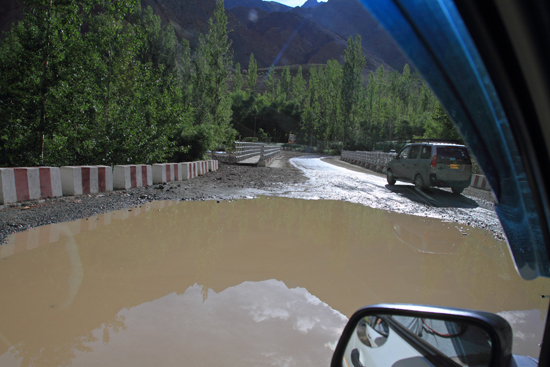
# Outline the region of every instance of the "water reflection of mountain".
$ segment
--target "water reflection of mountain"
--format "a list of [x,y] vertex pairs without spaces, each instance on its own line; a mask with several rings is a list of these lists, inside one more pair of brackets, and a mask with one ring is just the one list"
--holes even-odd
[[[288,288],[302,288],[348,317],[360,306],[382,302],[418,303],[481,309],[489,311],[543,309],[547,302],[538,296],[547,288],[543,281],[524,282],[516,274],[504,243],[495,240],[485,231],[470,228],[466,237],[451,223],[416,217],[412,223],[407,216],[368,208],[361,205],[335,201],[312,201],[277,198],[220,202],[155,203],[130,211],[126,210],[110,214],[110,222],[102,215],[94,219],[98,224],[91,227],[90,220],[65,224],[70,231],[58,235],[58,241],[35,246],[32,238],[43,238],[35,233],[18,236],[25,244],[12,241],[0,260],[0,292],[5,295],[0,304],[0,356],[11,346],[27,365],[51,364],[62,365],[60,360],[73,358],[74,351],[85,350],[94,339],[109,344],[118,330],[128,327],[127,321],[118,317],[134,307],[173,294],[181,295],[196,284],[200,284],[201,301],[207,306],[210,296],[247,281],[258,282],[274,279],[284,282]],[[411,236],[424,233],[423,226],[436,232],[451,232],[454,243],[462,243],[453,255],[416,252],[403,242],[405,227]],[[396,235],[395,224],[401,227],[401,238]],[[153,317],[160,323],[164,316],[156,313]],[[436,246],[428,235],[427,246]]]

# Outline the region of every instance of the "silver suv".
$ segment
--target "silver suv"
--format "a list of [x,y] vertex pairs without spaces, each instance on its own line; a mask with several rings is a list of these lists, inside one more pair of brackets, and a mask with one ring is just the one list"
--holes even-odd
[[472,163],[467,148],[463,145],[443,143],[425,142],[427,143],[416,143],[407,145],[399,151],[395,159],[388,163],[387,174],[387,181],[389,185],[394,185],[397,180],[401,181],[414,183],[417,188],[422,189],[434,186],[437,187],[450,187],[455,194],[460,194],[464,189],[470,185],[471,179]]

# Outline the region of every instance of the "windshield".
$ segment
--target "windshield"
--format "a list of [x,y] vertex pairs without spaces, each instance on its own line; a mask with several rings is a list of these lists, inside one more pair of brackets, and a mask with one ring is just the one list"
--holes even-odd
[[[0,304],[0,366],[132,365],[174,365],[179,363],[283,366],[328,364],[346,320],[361,306],[378,303],[413,303],[483,310],[501,315],[514,329],[513,353],[538,358],[546,313],[550,270],[532,195],[510,129],[492,83],[452,2],[380,2],[356,0],[305,1],[217,0],[189,1],[115,1],[83,0],[68,2],[34,0],[15,2],[0,15],[0,207],[0,291],[6,296]],[[375,332],[384,334],[384,325],[371,320]]]
[[439,159],[444,162],[456,161],[460,161],[462,163],[470,163],[468,152],[466,148],[456,147],[437,147],[437,154]]

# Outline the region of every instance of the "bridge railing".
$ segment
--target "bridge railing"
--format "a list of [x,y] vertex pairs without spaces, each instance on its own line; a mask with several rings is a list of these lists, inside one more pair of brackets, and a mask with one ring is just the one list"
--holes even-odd
[[236,142],[235,143],[236,147],[236,151],[233,155],[232,153],[230,161],[238,163],[252,157],[256,156],[260,156],[259,160],[267,160],[272,158],[281,152],[281,147],[277,145],[268,145],[264,143],[237,142]]
[[388,163],[396,157],[396,153],[375,152],[359,151],[341,151],[341,159],[350,163],[356,164],[365,167],[382,172],[386,171]]
[[263,149],[263,160],[268,159],[276,155],[281,151],[281,146],[265,145]]
[[239,142],[235,142],[236,148],[235,159],[236,163],[261,154],[261,149],[265,144],[261,143]]

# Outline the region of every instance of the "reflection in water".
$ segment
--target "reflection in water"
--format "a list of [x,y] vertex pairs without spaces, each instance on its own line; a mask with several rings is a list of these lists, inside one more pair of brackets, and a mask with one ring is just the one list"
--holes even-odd
[[[209,334],[226,336],[225,346],[231,351],[254,340],[267,343],[281,352],[260,348],[268,365],[276,359],[283,365],[300,354],[304,344],[288,338],[282,330],[308,331],[303,338],[311,338],[311,330],[328,327],[328,316],[313,316],[328,306],[348,316],[363,305],[378,303],[415,303],[468,308],[497,312],[518,325],[514,348],[516,353],[538,356],[544,312],[549,304],[539,294],[546,294],[548,280],[523,281],[516,273],[505,244],[492,238],[489,232],[432,219],[402,215],[339,201],[311,201],[277,198],[226,202],[158,202],[73,222],[42,227],[10,237],[7,245],[0,246],[0,293],[8,296],[0,302],[0,365],[69,365],[90,359],[100,350],[109,350],[113,359],[118,349],[110,345],[124,345],[134,332],[133,310],[142,310],[141,322],[148,320],[142,334],[157,335],[156,339],[180,340],[176,352],[193,338],[191,328],[184,336],[174,335],[170,323],[177,324],[182,317],[190,324],[195,314],[221,325]],[[271,336],[269,343],[239,319],[221,315],[218,311],[230,311],[214,305],[244,292],[249,292],[235,308],[260,322],[262,332]],[[304,291],[320,304],[309,310],[311,318],[298,319],[298,304],[283,295]],[[213,358],[221,364],[227,357],[219,345],[213,346],[204,356],[192,354],[200,338],[185,350],[185,358]],[[174,313],[156,310],[173,296],[175,305],[192,296],[194,308],[173,306]],[[258,302],[268,300],[272,292],[287,303],[269,311]],[[314,339],[319,352],[337,341],[337,336],[327,339],[325,333],[322,341]],[[331,354],[327,352],[323,363],[328,364]],[[164,344],[156,344],[161,354]],[[168,353],[173,359],[183,358]]]

